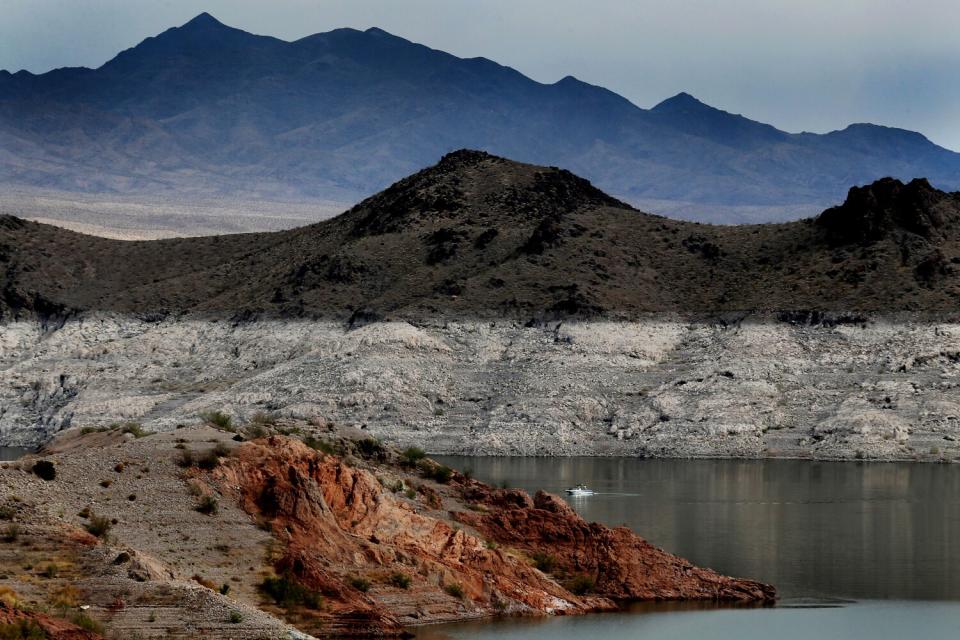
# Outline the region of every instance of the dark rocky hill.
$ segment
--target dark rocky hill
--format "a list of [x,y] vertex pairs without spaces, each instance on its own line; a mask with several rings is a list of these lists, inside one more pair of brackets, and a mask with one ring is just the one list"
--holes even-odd
[[960,195],[935,190],[923,179],[904,184],[891,178],[851,189],[846,202],[813,219],[772,225],[716,226],[672,220],[636,211],[568,171],[519,163],[477,151],[459,151],[446,156],[437,164],[402,180],[332,220],[285,232],[138,242],[106,240],[5,216],[0,222],[0,263],[4,273],[0,293],[5,316],[28,313],[57,317],[75,310],[104,310],[142,314],[192,313],[244,317],[258,314],[342,318],[509,317],[521,320],[570,316],[631,317],[650,312],[719,313],[742,311],[780,313],[816,311],[953,313],[960,304]]
[[553,84],[540,84],[512,69],[483,58],[461,59],[377,30],[339,29],[290,42],[242,32],[203,14],[188,23],[147,39],[97,69],[66,68],[39,75],[0,71],[0,184],[80,191],[206,197],[226,194],[233,198],[321,198],[351,202],[429,164],[454,148],[477,148],[522,161],[564,166],[630,202],[693,203],[699,219],[737,223],[732,207],[760,207],[767,219],[840,201],[847,187],[890,175],[907,180],[924,175],[939,188],[960,190],[960,156],[913,132],[863,124],[825,135],[791,134],[706,105],[683,93],[647,111],[608,90],[568,77]]

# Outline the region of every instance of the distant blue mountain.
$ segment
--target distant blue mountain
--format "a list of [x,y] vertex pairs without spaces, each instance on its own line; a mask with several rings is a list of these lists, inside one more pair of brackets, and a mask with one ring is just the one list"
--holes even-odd
[[83,191],[283,198],[352,200],[378,190],[455,149],[470,147],[528,162],[566,167],[590,179],[604,190],[627,200],[692,203],[706,220],[730,223],[729,207],[759,207],[770,220],[799,205],[814,208],[842,200],[849,187],[889,175],[905,180],[924,176],[940,189],[960,190],[960,155],[935,145],[918,133],[862,123],[826,135],[792,134],[709,106],[684,92],[646,111],[608,90],[569,77],[546,85],[484,58],[462,59],[377,30],[339,29],[290,42],[249,34],[202,14],[186,24],[147,39],[97,69],[65,68],[42,74],[0,72],[0,184]]

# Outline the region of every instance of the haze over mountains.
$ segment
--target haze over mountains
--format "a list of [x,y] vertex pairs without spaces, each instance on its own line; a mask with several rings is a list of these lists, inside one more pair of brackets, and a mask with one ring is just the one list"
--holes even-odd
[[339,29],[289,42],[232,29],[205,13],[190,22],[142,42],[97,69],[65,68],[42,74],[0,72],[0,185],[13,187],[202,198],[215,197],[355,201],[436,160],[446,152],[467,146],[522,161],[568,168],[621,199],[713,222],[787,218],[841,201],[849,186],[889,176],[907,180],[923,176],[940,189],[960,190],[960,155],[935,145],[918,133],[860,123],[826,135],[788,133],[706,105],[683,93],[646,110],[605,89],[569,77],[544,85],[484,58],[461,59],[377,30]]

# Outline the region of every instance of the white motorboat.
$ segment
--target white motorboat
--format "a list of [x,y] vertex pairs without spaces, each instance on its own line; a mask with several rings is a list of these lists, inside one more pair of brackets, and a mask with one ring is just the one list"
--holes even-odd
[[590,489],[586,486],[582,484],[578,484],[577,486],[566,489],[566,494],[573,496],[585,496],[594,495],[594,491]]

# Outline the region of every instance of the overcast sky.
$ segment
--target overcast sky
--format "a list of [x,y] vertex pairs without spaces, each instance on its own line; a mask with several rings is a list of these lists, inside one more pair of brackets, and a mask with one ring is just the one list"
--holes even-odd
[[364,29],[375,25],[398,35],[463,57],[484,56],[515,68],[541,82],[554,82],[567,75],[612,89],[645,108],[684,90],[715,106],[792,131],[829,131],[853,122],[871,122],[917,130],[941,145],[960,151],[960,0],[451,0],[26,0],[0,0],[0,69],[42,72],[61,66],[99,66],[125,48],[205,11],[232,26],[289,40],[343,26]]

